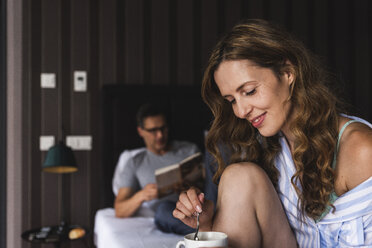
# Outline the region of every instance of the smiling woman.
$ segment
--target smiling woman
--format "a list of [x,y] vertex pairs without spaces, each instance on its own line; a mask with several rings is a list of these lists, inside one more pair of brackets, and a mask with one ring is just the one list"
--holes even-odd
[[[216,211],[213,216],[213,204],[196,188],[181,194],[173,214],[189,226],[195,227],[194,211],[201,213],[200,229],[204,231],[213,230],[227,233],[231,247],[355,247],[372,245],[371,223],[372,189],[372,124],[357,117],[347,116],[329,85],[328,74],[316,57],[299,41],[286,31],[272,23],[262,20],[245,20],[238,24],[219,41],[211,54],[202,83],[202,97],[214,114],[214,119],[206,140],[206,146],[219,163],[215,178],[220,178]],[[232,155],[227,168],[222,158],[221,143],[226,145]]]
[[[288,116],[291,104],[289,100],[290,96],[290,86],[292,85],[294,76],[292,73],[285,73],[278,78],[271,69],[259,67],[251,61],[247,60],[230,60],[222,63],[215,72],[214,76],[217,85],[220,90],[221,94],[232,106],[235,116],[248,121],[264,136],[274,136],[282,127],[279,123],[284,123]],[[266,124],[271,122],[271,126]]]

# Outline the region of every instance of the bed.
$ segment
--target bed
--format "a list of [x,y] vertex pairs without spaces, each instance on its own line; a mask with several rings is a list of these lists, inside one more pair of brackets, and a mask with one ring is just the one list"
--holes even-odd
[[133,85],[115,84],[102,87],[102,140],[103,144],[102,163],[103,167],[100,180],[100,189],[101,209],[96,212],[94,230],[94,242],[98,248],[109,247],[134,248],[174,248],[177,242],[183,238],[179,235],[164,233],[157,229],[154,223],[151,203],[144,204],[136,216],[124,219],[116,218],[113,207],[115,188],[112,183],[116,166],[119,157],[124,157],[144,145],[136,132],[135,113],[139,106],[145,102],[152,101],[158,101],[168,106],[167,110],[170,118],[170,139],[181,140],[186,140],[196,143],[203,152],[204,150],[204,133],[208,128],[211,118],[211,114],[201,98],[200,93],[200,88],[195,86],[177,86]]

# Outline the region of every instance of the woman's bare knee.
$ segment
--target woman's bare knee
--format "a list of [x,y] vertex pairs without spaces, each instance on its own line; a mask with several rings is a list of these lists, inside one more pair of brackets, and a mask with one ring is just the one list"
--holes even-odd
[[215,228],[228,233],[230,242],[233,247],[261,247],[261,232],[259,223],[257,218],[255,198],[256,196],[257,188],[266,186],[260,185],[271,183],[262,169],[254,163],[245,162],[229,165],[222,175],[219,187],[217,209],[215,220]]
[[257,192],[257,189],[264,187],[263,186],[268,184],[271,185],[271,182],[266,174],[261,167],[254,163],[250,162],[241,162],[243,163],[238,163],[230,165],[227,167],[222,175],[219,187],[223,190],[232,190],[236,189],[241,193],[244,188],[244,192],[248,194],[248,193]]
[[[274,187],[265,172],[256,164],[248,162],[229,165],[222,176],[220,181],[217,206],[218,210],[215,223],[219,226],[228,226],[230,230],[222,230],[230,233],[233,242],[239,247],[253,247],[268,246],[277,247],[284,244],[293,243],[293,235],[286,232],[291,232],[279,199]],[[277,243],[273,243],[280,233],[288,235],[289,241],[285,238]],[[239,229],[231,229],[231,226],[239,226]],[[269,232],[272,238],[264,234]]]

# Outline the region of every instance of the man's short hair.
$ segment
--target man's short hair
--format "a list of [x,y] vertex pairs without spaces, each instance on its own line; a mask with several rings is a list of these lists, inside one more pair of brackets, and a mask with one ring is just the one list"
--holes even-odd
[[137,125],[142,128],[144,128],[144,120],[148,117],[163,115],[167,123],[168,121],[168,115],[163,105],[151,103],[146,103],[142,105],[141,105],[137,112],[136,118],[137,120]]

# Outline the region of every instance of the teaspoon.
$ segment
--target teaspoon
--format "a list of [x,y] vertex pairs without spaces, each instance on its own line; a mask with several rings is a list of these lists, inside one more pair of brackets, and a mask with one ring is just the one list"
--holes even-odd
[[195,240],[199,240],[198,236],[199,228],[199,217],[200,213],[198,211],[197,214],[197,225],[195,234],[194,239]]

